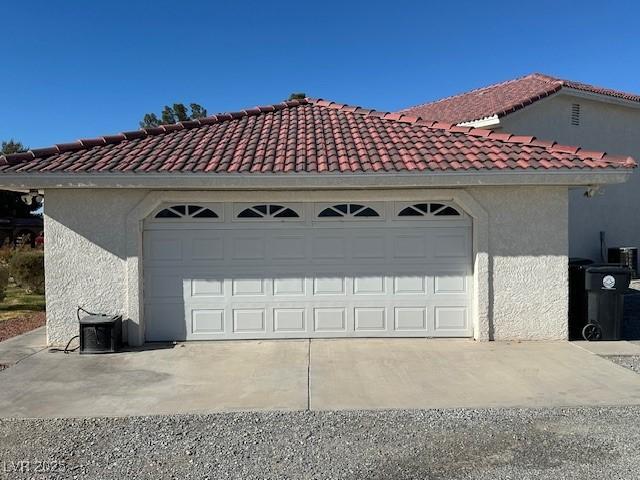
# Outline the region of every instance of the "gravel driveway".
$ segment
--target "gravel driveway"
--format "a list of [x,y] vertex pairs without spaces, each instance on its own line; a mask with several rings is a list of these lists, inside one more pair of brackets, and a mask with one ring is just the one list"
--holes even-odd
[[635,372],[640,374],[640,356],[634,355],[620,355],[614,356],[608,355],[610,356],[602,356],[605,358],[615,363],[631,370]]
[[[142,478],[281,479],[501,479],[602,479],[640,478],[640,406],[604,409],[482,410],[435,410],[423,411],[248,413],[196,416],[107,418],[79,420],[0,420],[0,474],[7,478],[78,478],[101,479]],[[34,474],[35,469],[42,466],[59,469],[60,473]],[[24,473],[12,472],[21,466]]]

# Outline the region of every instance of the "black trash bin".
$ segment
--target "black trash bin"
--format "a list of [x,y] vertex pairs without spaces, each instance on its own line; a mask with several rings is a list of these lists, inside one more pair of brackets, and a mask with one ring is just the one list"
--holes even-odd
[[623,295],[627,291],[631,278],[631,272],[629,268],[616,265],[594,265],[587,268],[586,272],[585,283],[588,299],[587,316],[588,322],[583,329],[583,338],[587,340],[620,340],[622,336],[623,314]]
[[592,260],[583,258],[569,258],[569,308],[568,312],[569,322],[569,340],[582,340],[582,330],[587,323],[587,305],[588,307],[587,292],[585,286],[585,281],[586,269],[594,263]]

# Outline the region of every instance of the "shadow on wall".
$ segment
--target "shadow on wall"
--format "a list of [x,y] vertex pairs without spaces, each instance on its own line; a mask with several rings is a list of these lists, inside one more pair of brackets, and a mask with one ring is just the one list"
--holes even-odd
[[624,296],[624,310],[623,339],[628,340],[640,340],[640,290],[629,289],[627,293]]

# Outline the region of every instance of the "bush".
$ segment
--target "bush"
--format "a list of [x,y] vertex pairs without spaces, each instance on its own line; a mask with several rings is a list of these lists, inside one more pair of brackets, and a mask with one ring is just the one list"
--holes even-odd
[[17,285],[32,292],[39,293],[44,293],[44,283],[45,278],[44,271],[44,255],[42,251],[34,250],[17,250],[11,257],[9,267],[10,273]]
[[7,245],[0,247],[0,266],[8,267],[11,258],[15,251],[15,250],[8,245]]
[[0,302],[4,301],[6,297],[9,280],[9,271],[6,266],[0,265]]

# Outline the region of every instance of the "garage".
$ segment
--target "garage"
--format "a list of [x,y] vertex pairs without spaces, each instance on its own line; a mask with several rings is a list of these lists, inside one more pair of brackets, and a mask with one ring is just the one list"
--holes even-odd
[[478,340],[559,340],[567,338],[569,189],[613,185],[628,180],[636,164],[632,159],[523,136],[432,121],[399,113],[382,112],[320,99],[298,99],[199,119],[0,156],[0,175],[4,188],[45,193],[45,254],[48,343],[63,346],[77,333],[76,307],[122,315],[124,342],[140,347],[145,341],[349,337],[463,337]]
[[146,341],[348,337],[471,337],[473,333],[470,317],[472,293],[471,218],[458,206],[449,202],[410,202],[186,203],[161,205],[145,220],[143,238],[143,283],[145,334]]

